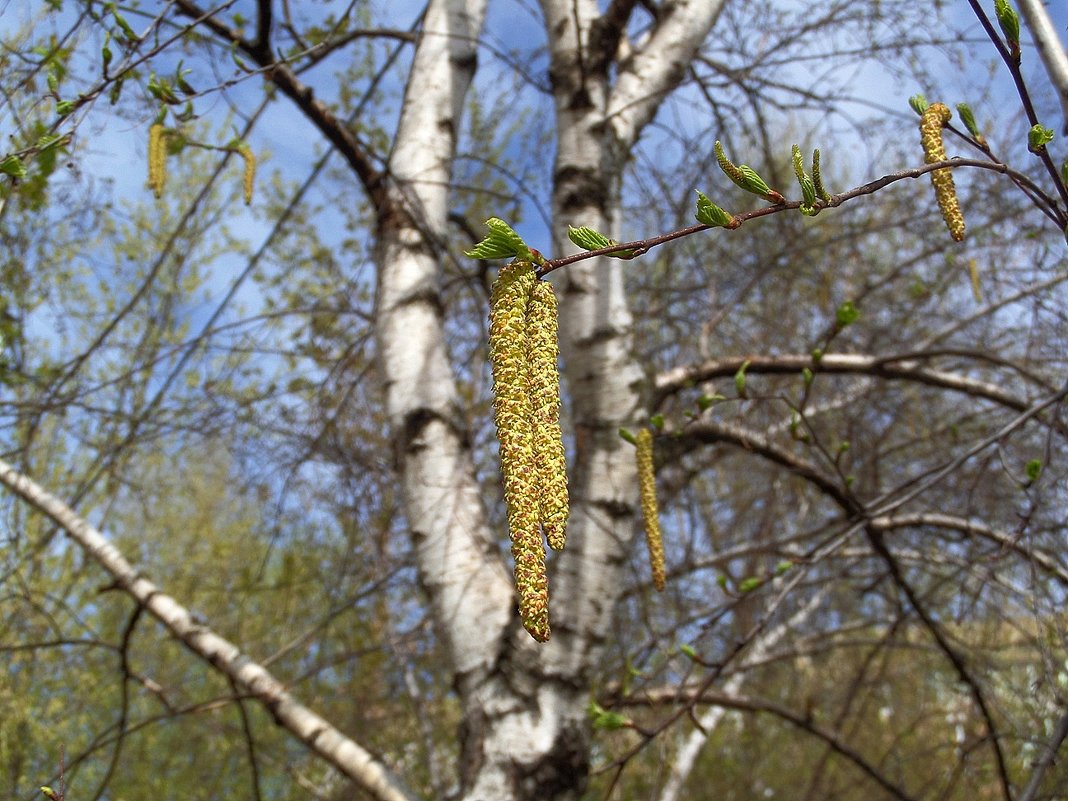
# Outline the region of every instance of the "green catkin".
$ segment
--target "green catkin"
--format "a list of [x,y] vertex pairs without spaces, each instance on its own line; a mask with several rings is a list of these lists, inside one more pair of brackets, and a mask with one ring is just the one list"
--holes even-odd
[[156,198],[161,198],[166,179],[166,138],[164,126],[160,123],[154,123],[150,128],[149,134],[148,157],[148,185],[153,191]]
[[650,430],[643,428],[636,434],[636,454],[640,491],[640,499],[645,525],[646,539],[654,585],[659,592],[665,589],[665,558],[658,514],[653,457],[653,437]]
[[539,500],[540,520],[550,547],[557,551],[564,548],[569,506],[565,456],[560,424],[560,382],[557,362],[558,352],[558,314],[556,298],[550,283],[538,280],[532,288],[526,318],[526,330],[531,420]]
[[489,350],[493,376],[494,414],[498,436],[505,498],[508,510],[509,532],[515,564],[515,581],[521,619],[524,626],[534,639],[544,642],[549,639],[548,598],[545,552],[540,531],[537,474],[534,453],[526,335],[528,304],[536,278],[530,262],[517,261],[503,267],[492,288],[489,334]]
[[[931,171],[931,177],[940,211],[953,239],[958,242],[964,240],[965,226],[951,171],[948,167]],[[948,107],[940,103],[934,103],[929,105],[922,115],[920,124],[921,140],[926,163],[934,163],[945,160],[946,156],[941,129],[951,119],[952,114]]]
[[244,161],[243,184],[243,189],[244,203],[249,206],[252,202],[256,167],[256,157],[251,148],[246,144],[240,144],[238,151]]

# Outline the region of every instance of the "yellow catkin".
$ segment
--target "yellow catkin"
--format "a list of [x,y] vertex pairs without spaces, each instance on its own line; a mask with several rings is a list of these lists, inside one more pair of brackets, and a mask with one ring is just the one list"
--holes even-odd
[[150,128],[149,134],[148,157],[148,184],[157,198],[161,197],[166,179],[166,135],[164,126],[160,123],[154,123]]
[[520,615],[524,626],[534,639],[545,642],[550,636],[545,551],[539,526],[539,493],[533,446],[526,338],[526,320],[530,294],[536,279],[530,262],[517,261],[503,267],[492,288],[489,334],[489,348],[493,379],[495,422],[498,436],[505,498],[508,510],[509,531],[515,563],[515,579]]
[[560,424],[560,379],[558,369],[558,313],[556,297],[550,284],[540,280],[535,282],[530,295],[526,321],[526,330],[533,441],[539,491],[540,520],[550,547],[558,551],[564,547],[569,507],[565,455]]
[[641,429],[636,436],[636,454],[639,480],[641,505],[645,522],[646,539],[654,585],[659,592],[665,588],[665,558],[658,514],[653,457],[653,435],[648,429]]
[[[948,167],[931,171],[931,179],[935,189],[937,201],[944,220],[953,239],[958,242],[964,240],[965,226],[951,171]],[[946,156],[941,129],[951,119],[952,114],[948,107],[940,103],[932,103],[922,114],[920,123],[921,139],[926,163],[933,163],[945,160]]]
[[246,144],[240,144],[238,151],[244,161],[243,188],[244,201],[247,206],[252,203],[256,165],[256,157],[251,148]]

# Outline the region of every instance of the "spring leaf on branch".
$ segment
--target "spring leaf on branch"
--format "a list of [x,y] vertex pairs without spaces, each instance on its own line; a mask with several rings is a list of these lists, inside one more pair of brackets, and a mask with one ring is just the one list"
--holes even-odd
[[[619,243],[586,226],[576,227],[568,226],[568,237],[574,244],[588,251],[597,250],[618,245]],[[635,254],[634,249],[625,249],[605,255],[613,258],[628,259],[633,258]]]
[[723,172],[739,187],[751,193],[764,198],[775,204],[785,204],[785,198],[778,192],[769,188],[766,182],[748,165],[736,165],[728,159],[719,140],[716,140],[714,147],[718,163]]
[[26,173],[26,167],[19,156],[12,154],[5,157],[0,163],[0,172],[18,179],[25,177]]
[[1039,124],[1035,124],[1029,131],[1028,136],[1028,147],[1030,151],[1036,152],[1050,142],[1054,137],[1054,132],[1050,129]]
[[958,103],[956,106],[960,117],[966,128],[979,144],[984,144],[985,140],[978,128],[973,111],[967,103]]
[[488,235],[471,250],[465,251],[465,255],[477,259],[517,258],[522,260],[541,264],[543,260],[535,255],[518,234],[504,221],[494,216],[486,220],[486,224],[490,231]]
[[908,101],[912,109],[921,117],[926,110],[929,104],[925,96],[918,93],[918,94],[911,96]]
[[1016,11],[1007,0],[995,0],[995,14],[1012,52],[1015,57],[1019,58],[1020,22]]
[[855,322],[859,319],[860,313],[852,301],[847,300],[840,305],[836,311],[836,322],[839,329],[842,329]]
[[792,147],[792,158],[795,174],[802,192],[802,202],[799,208],[800,212],[807,216],[813,216],[819,211],[815,207],[816,191],[813,179],[805,172],[802,154],[799,146],[795,143]]
[[732,225],[733,221],[733,216],[716,205],[703,193],[698,190],[697,211],[695,216],[698,222],[706,225],[732,228],[737,226]]

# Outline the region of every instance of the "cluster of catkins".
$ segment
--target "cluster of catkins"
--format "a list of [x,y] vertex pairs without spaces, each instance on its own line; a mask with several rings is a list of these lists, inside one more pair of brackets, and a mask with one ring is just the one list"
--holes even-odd
[[[953,239],[958,242],[964,240],[965,224],[956,192],[951,170],[947,167],[931,171],[931,177],[940,211]],[[941,128],[952,118],[952,112],[943,103],[932,103],[922,112],[920,125],[921,143],[924,151],[926,163],[934,163],[945,160],[946,155]]]
[[557,302],[550,284],[537,279],[532,263],[520,260],[503,267],[492,288],[489,343],[494,389],[494,408],[513,556],[515,561],[515,580],[522,623],[533,638],[544,643],[550,636],[546,558],[541,532],[556,551],[564,547],[568,508],[566,466],[559,419],[560,413],[557,330],[558,326]]

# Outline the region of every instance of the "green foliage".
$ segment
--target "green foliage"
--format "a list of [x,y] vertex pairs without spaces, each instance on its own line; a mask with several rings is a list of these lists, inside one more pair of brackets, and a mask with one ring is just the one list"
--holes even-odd
[[604,709],[601,705],[596,702],[591,700],[587,710],[592,725],[594,729],[608,730],[616,730],[626,727],[631,723],[625,715]]
[[852,301],[845,301],[836,309],[836,325],[841,329],[853,324],[859,319],[860,313]]
[[752,168],[745,164],[735,165],[725,154],[721,142],[717,140],[714,145],[718,164],[724,173],[738,186],[746,191],[764,198],[774,203],[783,203],[784,199],[781,194],[770,189],[769,185]]
[[908,101],[910,106],[916,113],[918,115],[922,117],[923,113],[927,110],[929,104],[926,98],[923,94],[917,94],[910,96]]
[[[573,243],[582,248],[589,251],[616,246],[621,243],[610,239],[590,228],[584,226],[577,228],[568,226],[568,237]],[[634,257],[635,251],[631,249],[624,249],[606,255],[614,258],[629,259]]]
[[1008,0],[994,0],[995,14],[1012,52],[1019,54],[1020,24],[1017,12]]
[[731,227],[733,220],[733,216],[719,207],[710,200],[704,193],[697,191],[698,195],[696,217],[697,221],[706,225],[712,226]]
[[491,231],[483,240],[470,250],[465,251],[465,255],[478,259],[516,258],[534,263],[540,263],[544,260],[536,256],[517,233],[504,221],[495,217],[491,217],[484,222]]
[[1037,481],[1042,471],[1042,460],[1038,459],[1033,459],[1028,461],[1025,468],[1025,472],[1028,482],[1034,483],[1033,482]]
[[1054,132],[1050,129],[1037,123],[1028,131],[1028,148],[1032,151],[1037,151],[1054,139]]
[[747,398],[747,379],[746,372],[750,364],[750,360],[745,360],[734,375],[734,383],[736,391],[739,397],[743,398]]

